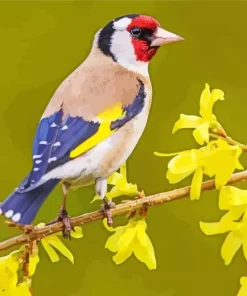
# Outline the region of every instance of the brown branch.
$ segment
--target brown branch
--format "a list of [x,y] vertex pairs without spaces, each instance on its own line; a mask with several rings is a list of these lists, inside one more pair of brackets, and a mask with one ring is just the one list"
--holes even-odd
[[[113,216],[117,216],[121,215],[126,214],[134,210],[144,207],[159,205],[165,203],[183,198],[189,196],[190,190],[190,186],[185,187],[166,192],[161,193],[126,202],[126,203],[117,205],[114,209],[111,210]],[[61,222],[57,222],[57,223],[37,229],[32,230],[27,234],[22,234],[18,236],[11,238],[0,243],[0,251],[2,251],[12,247],[25,244],[32,241],[39,240],[43,237],[61,231],[63,226]],[[95,221],[100,220],[104,218],[102,212],[98,211],[88,213],[72,218],[71,221],[72,226],[76,226]],[[232,175],[228,183],[228,184],[232,184],[241,182],[247,180],[247,169],[245,171],[238,173]],[[215,183],[213,179],[208,181],[204,182],[203,181],[201,191],[203,191],[215,189]]]

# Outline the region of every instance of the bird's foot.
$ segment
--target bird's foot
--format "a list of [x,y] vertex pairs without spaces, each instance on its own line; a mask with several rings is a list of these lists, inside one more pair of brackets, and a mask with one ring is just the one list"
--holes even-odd
[[107,220],[107,222],[108,226],[112,226],[113,225],[113,221],[112,214],[110,210],[116,206],[115,203],[110,200],[109,200],[106,198],[104,198],[104,204],[101,205],[101,211],[102,211],[104,215]]
[[61,222],[63,223],[62,234],[63,232],[63,237],[67,239],[71,239],[71,232],[73,229],[71,225],[71,219],[68,214],[67,210],[64,208],[62,208],[59,213],[58,217],[54,220],[46,224],[47,225],[51,225],[57,222]]
[[67,239],[71,239],[71,234],[72,228],[71,223],[71,219],[68,214],[67,210],[64,208],[62,208],[60,212],[58,217],[58,221],[62,221],[63,223],[62,234],[63,232],[63,237]]

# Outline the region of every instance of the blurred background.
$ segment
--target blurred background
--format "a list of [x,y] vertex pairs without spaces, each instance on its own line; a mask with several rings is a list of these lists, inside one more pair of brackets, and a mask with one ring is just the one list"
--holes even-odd
[[[184,42],[167,46],[161,49],[150,65],[150,70],[154,91],[153,105],[147,128],[138,146],[128,161],[128,171],[129,181],[136,183],[149,195],[174,188],[165,179],[166,167],[169,159],[154,156],[152,152],[172,152],[197,147],[190,131],[179,131],[172,137],[171,130],[180,113],[197,114],[200,94],[206,82],[212,87],[224,90],[226,101],[217,103],[215,114],[231,136],[242,142],[247,141],[246,129],[247,71],[247,20],[246,16],[247,2],[227,1],[198,1],[47,1],[43,2],[29,1],[0,1],[0,120],[1,144],[0,148],[1,186],[0,200],[4,199],[18,184],[31,167],[31,150],[34,134],[39,120],[56,87],[87,57],[95,32],[113,18],[129,13],[136,13],[152,15],[159,20],[163,27],[184,37]],[[112,253],[103,248],[109,234],[103,227],[100,221],[83,226],[84,238],[66,243],[75,255],[75,267],[61,256],[61,263],[52,264],[41,247],[41,260],[33,282],[34,296],[57,294],[61,296],[98,295],[117,296],[130,295],[195,296],[218,295],[235,296],[239,288],[239,277],[246,274],[247,266],[241,250],[227,268],[220,256],[220,248],[225,236],[206,237],[199,229],[199,221],[217,221],[224,214],[217,209],[217,192],[203,193],[201,201],[191,202],[188,198],[149,209],[148,220],[148,232],[155,248],[158,265],[157,271],[150,271],[133,257],[118,267],[112,260]],[[73,216],[99,208],[99,203],[89,204],[94,195],[93,188],[85,188],[70,194],[68,202],[69,213]],[[35,223],[51,220],[56,216],[61,200],[61,188],[57,188],[41,209]],[[14,235],[18,232],[5,226],[1,217],[0,230],[0,241]],[[115,223],[125,223],[124,219],[118,218]],[[247,159],[242,156],[242,163],[247,165]],[[185,180],[181,185],[189,184],[190,180]]]

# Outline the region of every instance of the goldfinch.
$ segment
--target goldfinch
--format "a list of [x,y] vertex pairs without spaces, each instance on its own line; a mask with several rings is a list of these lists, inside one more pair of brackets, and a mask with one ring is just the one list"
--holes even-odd
[[61,182],[64,196],[58,220],[62,220],[69,233],[70,229],[69,217],[65,207],[66,197],[70,188],[87,186],[95,183],[95,191],[104,201],[104,211],[114,206],[106,197],[107,187],[107,178],[121,166],[128,158],[137,144],[145,128],[148,119],[152,97],[152,89],[148,69],[149,63],[161,45],[184,40],[180,36],[162,29],[160,25],[153,17],[135,14],[130,14],[114,19],[96,33],[91,50],[85,61],[74,70],[61,84],[55,92],[43,114],[38,126],[33,145],[33,165],[30,172],[15,190],[0,205],[0,213],[14,222],[25,225],[31,223],[47,197],[57,184]]

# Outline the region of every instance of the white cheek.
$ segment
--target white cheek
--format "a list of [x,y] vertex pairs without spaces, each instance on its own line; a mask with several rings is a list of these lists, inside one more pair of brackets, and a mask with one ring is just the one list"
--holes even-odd
[[123,31],[117,31],[113,34],[112,39],[111,47],[110,49],[112,53],[116,58],[118,63],[123,66],[129,70],[131,70],[141,74],[145,76],[148,76],[148,63],[146,62],[137,61],[136,55],[135,54],[133,45],[131,42],[131,37],[129,32],[125,30]]
[[130,33],[127,31],[117,31],[113,34],[111,48],[111,52],[115,55],[119,62],[121,62],[121,60],[126,60],[124,59],[128,58],[129,62],[135,62],[136,58],[134,51],[134,48],[131,42],[131,40]]

